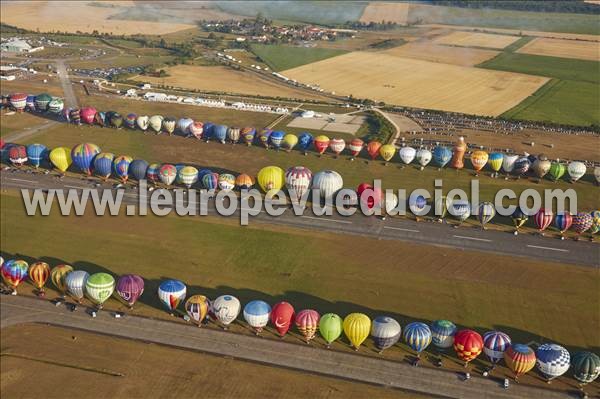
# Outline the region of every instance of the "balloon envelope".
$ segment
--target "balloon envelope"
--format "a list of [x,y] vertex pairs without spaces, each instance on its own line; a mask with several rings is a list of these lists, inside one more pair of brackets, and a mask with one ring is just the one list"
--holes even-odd
[[231,295],[222,295],[215,299],[212,303],[212,313],[218,321],[222,324],[226,326],[232,323],[238,316],[241,310],[241,305],[239,300],[235,297]]
[[441,349],[445,349],[449,348],[453,346],[454,338],[457,328],[455,324],[450,321],[446,320],[437,320],[432,323],[430,328],[432,336],[432,342],[434,346]]
[[425,323],[419,322],[414,322],[407,325],[404,330],[403,337],[405,342],[418,354],[427,348],[431,342],[432,338],[432,334],[430,328]]
[[509,336],[503,332],[497,331],[489,331],[484,334],[483,339],[484,346],[483,349],[484,352],[488,357],[492,363],[498,363],[504,357],[504,353],[508,348],[511,344],[511,340]]
[[565,348],[559,345],[547,343],[547,344],[540,345],[536,351],[536,365],[540,372],[545,375],[549,380],[560,376],[566,373],[570,366],[570,354]]
[[184,299],[186,295],[187,289],[184,283],[178,280],[166,280],[161,283],[158,288],[158,295],[159,299],[166,309],[170,311],[174,311],[178,306],[180,302]]
[[119,277],[116,284],[116,292],[119,298],[124,302],[131,307],[136,303],[143,293],[144,289],[144,281],[142,277],[138,275],[132,274],[127,274]]
[[71,153],[70,149],[67,147],[58,147],[50,150],[49,158],[54,167],[56,167],[59,171],[64,172],[68,169],[72,162]]
[[47,147],[41,144],[34,143],[27,146],[27,150],[26,151],[28,160],[35,168],[39,167],[42,162],[48,155],[48,151]]
[[379,349],[382,350],[386,349],[396,344],[401,336],[401,328],[399,323],[393,318],[386,316],[379,316],[373,320],[371,331],[375,346]]
[[[311,185],[312,179],[312,174],[311,170],[302,166],[290,167],[286,172],[285,177],[286,187],[291,196],[295,197],[296,199],[300,199],[309,189]],[[293,191],[295,195],[292,193]]]
[[206,296],[202,295],[193,295],[187,299],[184,306],[186,312],[191,319],[199,325],[205,318],[209,312],[210,302]]
[[287,302],[279,302],[273,306],[272,310],[270,315],[272,324],[274,325],[280,336],[285,335],[291,326],[294,320],[295,312],[293,306]]
[[97,305],[101,305],[113,294],[115,287],[115,280],[113,276],[107,273],[100,272],[90,275],[87,279],[85,286],[85,292],[90,301]]
[[454,349],[457,355],[457,357],[465,362],[469,362],[476,358],[483,350],[483,340],[480,334],[472,330],[465,329],[456,333],[454,339]]
[[317,311],[310,309],[305,309],[298,312],[295,318],[295,323],[298,329],[307,341],[308,341],[314,338],[316,334],[318,328],[320,317],[319,313]]
[[79,301],[84,297],[86,282],[89,276],[89,275],[86,271],[78,270],[74,270],[67,274],[65,278],[65,284],[67,288],[67,291],[70,296]]
[[272,190],[279,191],[283,186],[285,182],[285,175],[284,170],[276,166],[268,166],[261,169],[258,174],[257,179],[258,184],[264,192],[268,192]]
[[366,315],[361,313],[351,313],[344,319],[343,324],[343,329],[346,336],[354,348],[358,348],[364,341],[369,335],[371,328],[371,322],[370,318]]
[[536,365],[536,358],[535,353],[529,346],[521,344],[511,344],[504,353],[504,360],[507,365],[514,373],[517,377],[530,371]]
[[51,278],[52,282],[59,292],[63,295],[67,293],[66,277],[69,273],[73,271],[72,265],[61,264],[54,267],[51,271]]
[[100,153],[100,148],[96,145],[92,143],[82,143],[72,148],[71,155],[72,161],[79,170],[84,174],[91,175],[92,168],[94,159],[96,155]]
[[22,260],[11,259],[11,260],[4,261],[0,270],[3,279],[6,284],[12,288],[16,288],[27,276],[29,266],[26,261]]
[[129,174],[135,179],[139,181],[145,179],[146,179],[146,175],[149,165],[145,160],[136,159],[131,162],[129,169]]
[[321,335],[328,344],[330,344],[339,338],[343,330],[343,321],[339,315],[331,313],[328,313],[321,316],[319,323],[319,331]]
[[35,287],[39,290],[43,288],[46,282],[50,275],[50,268],[48,264],[44,262],[35,262],[30,266],[28,271],[29,275],[29,278],[32,282]]
[[600,374],[600,357],[592,352],[585,351],[576,353],[572,356],[571,364],[572,374],[576,380],[583,384],[592,383]]
[[441,146],[436,146],[433,152],[433,160],[436,165],[441,168],[445,167],[450,160],[452,156],[452,152],[449,148]]
[[343,188],[343,180],[341,176],[338,172],[330,170],[325,170],[319,172],[315,174],[312,180],[312,189],[318,190],[320,197],[324,199],[332,199],[337,192]]
[[269,320],[271,312],[271,307],[265,302],[261,300],[255,300],[246,304],[243,311],[243,316],[247,323],[253,328],[257,331],[261,331],[267,324]]

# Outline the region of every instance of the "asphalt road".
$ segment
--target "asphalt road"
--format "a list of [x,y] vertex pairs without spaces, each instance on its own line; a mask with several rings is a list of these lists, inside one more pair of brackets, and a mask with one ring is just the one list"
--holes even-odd
[[472,374],[470,381],[463,381],[461,374],[452,371],[422,367],[413,367],[404,362],[385,360],[383,354],[381,358],[318,348],[314,346],[269,339],[206,328],[200,328],[185,323],[145,318],[129,315],[116,320],[108,311],[100,311],[95,319],[81,309],[75,312],[68,311],[65,306],[54,306],[49,301],[23,296],[1,296],[0,301],[0,328],[30,322],[43,323],[124,338],[132,339],[245,360],[358,382],[367,383],[393,388],[425,393],[438,397],[463,398],[512,398],[519,397],[552,399],[570,397],[566,393],[512,383],[508,390],[501,388],[502,380],[495,378],[484,378]]
[[65,108],[69,107],[71,108],[75,108],[79,105],[71,83],[69,77],[67,69],[65,64],[65,60],[60,59],[56,61],[56,65],[58,76],[60,80],[63,90],[65,104]]
[[[278,217],[268,215],[264,210],[256,216],[250,218],[250,223],[266,223],[306,229],[326,231],[341,234],[361,235],[379,239],[398,240],[466,250],[480,251],[513,256],[599,268],[600,264],[600,244],[587,241],[562,240],[530,234],[521,234],[517,236],[507,232],[466,227],[453,228],[452,225],[432,222],[417,222],[406,217],[389,217],[384,221],[376,217],[368,217],[357,212],[354,216],[346,217],[334,214],[333,216],[315,216],[309,208],[300,216],[296,216],[291,209],[286,209],[285,213]],[[0,187],[16,189],[22,188],[29,189],[39,188],[44,189],[96,189],[111,188],[113,184],[107,183],[99,187],[95,187],[96,178],[91,182],[84,178],[65,177],[59,180],[54,174],[15,172],[5,170],[0,173]],[[128,187],[124,193],[123,201],[132,207],[139,202],[137,190]],[[208,208],[208,216],[219,216],[212,201]],[[239,219],[239,211],[228,217]]]

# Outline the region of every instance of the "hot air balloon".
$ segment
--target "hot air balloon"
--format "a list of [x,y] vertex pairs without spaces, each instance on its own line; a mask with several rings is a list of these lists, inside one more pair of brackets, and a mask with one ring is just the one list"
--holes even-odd
[[118,129],[122,127],[123,122],[123,118],[121,114],[117,112],[114,112],[110,113],[109,121],[111,126]]
[[[212,136],[213,138],[215,124],[211,122],[205,122],[203,126],[203,130],[202,135],[204,139],[205,139],[207,143],[209,141]],[[190,129],[192,128],[190,125]]]
[[600,357],[592,352],[583,351],[585,352],[579,352],[574,354],[571,360],[571,366],[573,377],[583,385],[593,382],[600,374]]
[[175,129],[176,125],[176,119],[172,117],[167,117],[163,119],[162,125],[162,129],[167,132],[170,136],[172,135]]
[[149,117],[146,115],[141,115],[137,117],[136,122],[137,126],[144,132],[146,132],[149,126]]
[[241,174],[236,177],[235,182],[236,187],[241,190],[243,189],[248,190],[254,185],[254,179],[250,176],[246,174]]
[[373,161],[374,160],[375,160],[379,154],[379,151],[382,145],[383,144],[377,141],[372,141],[367,144],[367,152]]
[[357,188],[356,192],[359,200],[360,206],[369,210],[379,207],[383,198],[383,193],[380,188],[375,188],[371,185],[367,183],[361,183]]
[[228,127],[224,125],[215,125],[213,129],[212,136],[218,141],[223,144],[225,144],[227,136],[227,133]]
[[513,172],[515,164],[515,163],[519,157],[517,156],[519,155],[511,154],[504,155],[504,156],[502,164],[502,168],[504,172],[508,174]]
[[129,166],[129,173],[135,180],[140,181],[146,179],[146,176],[149,164],[144,160],[138,159],[134,159]]
[[26,163],[28,159],[27,152],[27,148],[22,145],[12,145],[9,149],[8,154],[10,162],[15,166],[19,167]]
[[152,182],[155,183],[159,181],[159,172],[161,165],[157,163],[153,163],[148,166],[146,173],[147,179]]
[[227,131],[227,138],[232,144],[236,144],[239,141],[240,137],[240,128],[236,127],[230,127]]
[[73,108],[69,110],[69,116],[70,122],[76,124],[76,125],[80,125],[81,124],[81,120],[80,109],[78,108]]
[[80,270],[75,270],[68,273],[65,278],[65,284],[67,288],[67,293],[80,304],[84,296],[84,291],[87,279],[88,279],[89,275],[86,271]]
[[295,312],[293,306],[287,302],[283,301],[285,302],[280,302],[274,305],[270,314],[271,322],[275,327],[281,338],[285,335],[291,326],[294,320]]
[[521,344],[512,344],[504,353],[504,360],[508,367],[513,371],[515,380],[516,382],[520,376],[530,371],[536,365],[536,358],[535,353],[529,346]]
[[211,312],[219,323],[223,326],[224,329],[227,329],[230,324],[237,318],[239,314],[241,309],[241,305],[239,300],[235,297],[231,295],[222,295],[215,299],[212,303]]
[[318,190],[320,197],[326,200],[332,199],[337,192],[343,188],[343,180],[340,174],[334,171],[330,170],[325,170],[319,172],[315,174],[312,180],[312,190]]
[[415,196],[411,195],[408,202],[409,209],[415,216],[417,221],[420,221],[419,217],[425,216],[426,212],[427,201],[424,196],[420,195]]
[[256,129],[251,127],[245,127],[241,129],[241,134],[247,146],[251,146],[254,140],[256,133]]
[[95,116],[93,121],[101,127],[103,127],[105,126],[107,122],[106,119],[106,115],[104,112],[98,111]]
[[452,156],[452,152],[449,148],[441,146],[438,146],[434,148],[433,155],[433,160],[434,162],[438,167],[440,169],[446,166],[449,161],[451,160]]
[[343,151],[346,146],[346,142],[343,139],[339,138],[332,138],[329,144],[329,147],[333,153],[334,153],[336,158],[337,158],[342,151]]
[[571,226],[573,221],[573,217],[570,213],[565,211],[565,212],[558,212],[555,218],[555,224],[556,228],[560,231],[561,236],[561,240],[564,240],[564,232],[566,232]]
[[285,132],[281,131],[272,131],[270,137],[270,142],[273,147],[277,150],[279,150],[283,142],[283,139],[285,135]]
[[489,158],[489,154],[485,151],[479,150],[472,152],[470,160],[473,168],[476,173],[476,176],[478,176],[478,173],[484,168],[487,163]]
[[177,128],[180,132],[182,135],[186,136],[190,133],[189,128],[194,121],[190,118],[182,118],[177,121]]
[[404,340],[416,353],[418,360],[420,357],[421,352],[427,348],[431,342],[432,338],[431,330],[425,323],[419,322],[412,322],[405,327],[403,335]]
[[347,315],[343,322],[343,329],[346,336],[350,342],[353,348],[357,351],[362,343],[369,335],[371,328],[371,321],[368,316],[362,313],[352,313]]
[[53,166],[63,173],[68,169],[72,162],[70,149],[67,147],[58,147],[50,150],[49,158]]
[[27,276],[29,266],[27,262],[23,260],[12,259],[10,260],[4,261],[0,270],[2,277],[4,281],[12,290],[12,294],[15,295],[17,294],[17,287]]
[[[35,107],[35,100],[36,96],[32,95],[27,95],[26,102],[26,108],[32,112],[36,110]],[[3,107],[1,106],[0,106],[1,109]]]
[[577,234],[576,240],[580,240],[580,235],[585,232],[591,228],[594,222],[592,216],[588,213],[584,212],[580,212],[576,214],[578,215],[573,216],[572,228]]
[[[600,210],[596,210],[589,213],[592,218],[592,225],[589,230],[590,234],[590,235],[597,234],[600,230]],[[590,240],[592,239],[590,236]]]
[[144,289],[144,281],[142,277],[138,275],[132,274],[126,274],[119,277],[116,284],[116,293],[119,299],[123,301],[131,309],[143,293]]
[[160,182],[168,186],[172,185],[175,180],[177,176],[177,172],[176,167],[170,164],[165,164],[161,166],[159,170],[158,175]]
[[235,176],[231,174],[227,173],[219,175],[217,184],[218,184],[219,189],[223,191],[230,191],[234,189],[235,185]]
[[202,170],[200,173],[201,177],[202,175],[201,180],[202,186],[208,190],[216,190],[218,187],[219,174],[211,172],[207,173],[202,173]]
[[188,189],[198,181],[198,171],[196,167],[190,166],[185,166],[177,172],[177,181],[181,184],[185,185]]
[[192,136],[199,140],[201,140],[205,131],[205,127],[203,123],[199,121],[193,121],[193,122],[189,124],[187,129],[189,133],[187,134]]
[[600,185],[600,166],[596,166],[594,169],[594,176],[598,185]]
[[483,350],[486,355],[489,359],[492,364],[493,369],[497,363],[504,358],[504,353],[508,348],[511,344],[511,340],[509,336],[503,332],[497,331],[489,331],[484,334],[483,339],[484,347],[483,345]]
[[533,164],[532,167],[533,172],[537,178],[542,179],[549,171],[551,167],[551,162],[542,154],[541,153]]
[[48,155],[48,151],[47,147],[41,144],[34,143],[36,144],[31,144],[27,146],[27,157],[29,161],[35,168],[39,167],[42,161],[46,159]]
[[69,273],[73,271],[72,266],[64,264],[56,266],[52,268],[50,277],[54,285],[58,290],[63,298],[67,292],[68,289],[66,285],[66,277]]
[[94,122],[97,111],[94,107],[83,107],[80,112],[80,116],[83,123],[90,125],[94,124]]
[[296,326],[305,339],[306,343],[307,343],[315,337],[318,328],[320,317],[319,313],[317,311],[310,309],[305,309],[300,311],[296,314],[295,321]]
[[354,160],[356,156],[360,155],[359,154],[362,150],[364,146],[364,141],[358,138],[353,138],[348,144],[348,149],[351,155],[351,156],[350,160]]
[[129,174],[129,167],[132,161],[132,159],[130,156],[123,155],[116,157],[113,161],[113,170],[116,176],[120,178],[123,183],[127,182]]
[[403,163],[408,165],[408,164],[412,163],[416,156],[416,150],[412,147],[406,146],[399,149],[399,156]]
[[129,113],[124,119],[124,123],[127,128],[131,129],[135,129],[136,126],[137,114],[133,113]]
[[270,136],[272,132],[272,130],[268,129],[265,128],[258,133],[258,139],[261,144],[267,149],[269,149],[270,145]]
[[311,146],[313,143],[313,137],[310,133],[306,132],[303,132],[299,135],[298,140],[298,144],[304,153],[304,155],[306,155],[308,150]]
[[92,143],[82,143],[72,148],[71,155],[72,161],[79,170],[86,175],[91,176],[93,163],[95,156],[100,153],[100,148],[96,145]]
[[498,175],[499,170],[501,169],[504,157],[505,156],[501,153],[497,152],[493,152],[489,154],[488,161],[489,168],[493,170],[492,177],[497,177]]
[[298,142],[298,138],[296,135],[289,133],[291,134],[286,134],[283,139],[282,146],[282,148],[289,152],[295,147]]
[[382,210],[382,220],[385,220],[388,214],[392,214],[395,215],[397,211],[398,201],[398,197],[396,194],[392,193],[385,193],[384,198],[383,204],[381,204],[383,209]]
[[493,203],[489,202],[483,202],[479,204],[477,218],[482,228],[482,229],[486,229],[485,225],[491,221],[495,215],[496,211]]
[[476,358],[483,350],[483,340],[480,334],[472,330],[466,329],[459,331],[455,334],[453,346],[458,358],[465,362],[465,368],[468,363]]
[[517,175],[519,177],[527,173],[531,165],[531,163],[528,157],[526,156],[522,156],[517,159],[514,163],[513,168],[513,174]]
[[[457,328],[455,324],[448,320],[437,320],[432,323],[430,327],[432,338],[432,343],[438,350],[442,352],[453,346],[455,333],[456,335]],[[441,358],[439,361],[441,362]]]
[[[312,177],[312,172],[308,168],[300,166],[292,167],[287,170],[285,174],[285,179],[286,187],[290,193],[291,197],[298,200],[306,193],[307,193],[311,185]],[[293,195],[292,190],[294,193]]]
[[46,282],[50,275],[50,268],[48,264],[44,262],[34,262],[29,268],[29,278],[32,282],[35,287],[38,291],[38,296],[44,296],[44,287]]
[[9,100],[12,107],[19,113],[23,111],[26,105],[27,95],[28,94],[22,93],[14,93],[10,95]]
[[401,336],[401,328],[399,323],[393,318],[386,316],[378,316],[373,321],[371,331],[371,335],[373,338],[375,346],[379,349],[379,353],[382,353],[386,349],[391,347],[397,343]]
[[557,160],[556,162],[552,162],[548,173],[552,180],[556,182],[557,181],[565,174],[566,170],[566,166]]
[[185,310],[189,317],[200,327],[202,322],[206,317],[209,311],[210,306],[210,302],[206,296],[200,295],[194,295],[189,297],[185,303]]
[[543,208],[541,208],[536,214],[534,218],[535,224],[538,229],[538,231],[543,237],[543,232],[551,223],[553,218],[553,214],[551,210],[547,210]]
[[60,114],[61,112],[64,108],[64,101],[60,98],[55,97],[48,104],[48,112],[55,114]]
[[182,282],[178,280],[170,279],[171,280],[166,280],[161,283],[158,288],[158,296],[160,301],[171,314],[172,315],[177,308],[180,302],[185,298],[187,290],[186,285]]
[[318,135],[314,140],[314,145],[315,149],[319,155],[320,156],[323,154],[328,147],[330,142],[330,140],[327,136],[323,135]]
[[432,158],[432,152],[426,149],[419,149],[416,153],[416,159],[419,164],[420,164],[420,170],[423,170],[425,166],[427,166],[430,162]]
[[343,321],[339,315],[332,313],[328,313],[321,316],[319,323],[319,331],[326,343],[328,349],[332,343],[339,338],[343,330]]
[[467,147],[465,142],[464,137],[460,136],[458,139],[453,148],[453,155],[451,161],[451,167],[457,169],[462,169],[464,166],[464,155],[466,151]]
[[265,302],[261,300],[255,300],[246,304],[243,311],[243,316],[245,320],[255,331],[257,336],[267,324],[269,320],[271,312],[271,307]]
[[280,191],[283,186],[285,182],[285,175],[284,170],[276,166],[268,166],[263,168],[258,172],[257,181],[262,190],[266,193],[270,192],[272,190],[276,192]]
[[396,147],[393,145],[389,144],[385,144],[380,147],[379,151],[380,155],[384,160],[386,164],[390,161],[395,154],[396,152]]
[[570,353],[563,347],[556,344],[547,344],[549,343],[539,346],[535,353],[536,359],[536,365],[539,371],[545,376],[548,383],[552,380],[566,373],[570,366]]
[[456,200],[451,202],[449,208],[450,214],[460,221],[459,225],[463,223],[464,221],[468,219],[471,214],[471,207],[469,201],[460,200]]
[[95,174],[102,178],[104,180],[108,179],[112,172],[112,166],[114,158],[114,154],[110,153],[100,153],[95,156],[94,161],[94,168]]
[[52,100],[52,96],[46,93],[40,93],[42,94],[38,94],[35,98],[35,105],[38,111],[41,112],[46,112],[48,107],[48,105]]
[[523,212],[520,208],[516,208],[512,215],[511,214],[511,218],[515,227],[514,235],[518,235],[518,229],[524,225],[527,221],[528,219],[528,215]]
[[102,309],[104,302],[113,294],[115,287],[115,280],[113,276],[107,273],[101,272],[99,273],[94,273],[87,278],[85,285],[85,294],[92,303],[96,305],[98,309]]
[[150,117],[148,122],[150,127],[155,133],[160,134],[161,131],[164,118],[160,115],[154,115]]
[[567,170],[572,182],[575,182],[585,175],[586,171],[586,167],[584,163],[578,161],[574,161],[568,164]]

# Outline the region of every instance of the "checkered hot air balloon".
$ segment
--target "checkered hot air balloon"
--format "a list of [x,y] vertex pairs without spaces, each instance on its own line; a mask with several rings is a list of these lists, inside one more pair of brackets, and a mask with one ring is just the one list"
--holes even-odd
[[591,228],[594,222],[592,216],[588,213],[584,212],[580,212],[573,217],[573,221],[572,226],[573,230],[577,233],[577,241],[580,237],[580,235]]
[[536,356],[534,351],[529,346],[522,344],[512,344],[504,353],[504,359],[508,367],[513,371],[515,380],[516,382],[520,376],[525,374],[531,370],[536,365]]
[[419,322],[414,322],[407,325],[404,330],[403,337],[405,342],[416,352],[417,358],[419,358],[422,351],[426,349],[431,342],[432,338],[432,334],[430,328],[425,323]]
[[457,332],[454,338],[454,344],[453,346],[458,358],[465,362],[465,367],[481,353],[483,349],[483,339],[480,334],[472,330],[467,329]]
[[536,351],[536,365],[538,369],[546,378],[548,382],[566,373],[570,366],[570,353],[563,347],[556,344],[542,344]]
[[541,208],[535,215],[534,219],[536,227],[537,227],[540,234],[543,235],[543,231],[551,224],[553,217],[554,216],[551,210],[547,210],[543,208]]
[[497,331],[490,331],[485,333],[483,337],[483,341],[484,345],[483,350],[486,355],[493,364],[498,363],[504,357],[504,353],[508,348],[511,344],[511,340],[509,336],[503,332]]

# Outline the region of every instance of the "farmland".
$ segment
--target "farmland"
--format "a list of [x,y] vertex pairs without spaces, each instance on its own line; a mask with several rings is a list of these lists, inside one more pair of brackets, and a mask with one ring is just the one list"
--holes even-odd
[[565,40],[561,39],[541,38],[537,38],[518,50],[519,53],[532,54],[536,55],[579,59],[593,61],[600,61],[600,44],[596,42],[578,41]]
[[434,43],[446,45],[468,47],[480,47],[494,49],[503,49],[519,39],[517,36],[501,35],[482,33],[455,31],[434,40]]
[[409,10],[412,5],[408,3],[401,3],[369,2],[368,6],[366,6],[360,18],[360,21],[365,23],[374,22],[378,23],[382,21],[392,21],[404,25],[408,24]]
[[445,64],[464,66],[474,66],[495,57],[498,53],[497,51],[480,49],[455,47],[450,46],[438,45],[428,41],[411,42],[404,45],[387,50],[383,53],[390,55],[401,57],[411,58]]
[[269,45],[253,44],[251,47],[252,52],[264,62],[272,69],[276,71],[280,71],[296,67],[347,53],[342,50],[318,48],[311,48],[282,45]]

